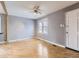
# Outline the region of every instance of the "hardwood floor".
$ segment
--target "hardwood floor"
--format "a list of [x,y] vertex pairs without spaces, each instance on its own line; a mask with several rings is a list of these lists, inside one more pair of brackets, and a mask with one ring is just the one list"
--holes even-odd
[[5,44],[0,45],[0,57],[8,58],[12,57],[10,58],[71,58],[75,57],[76,58],[77,57],[78,59],[79,55],[79,52],[77,52],[64,48],[60,48],[62,47],[55,46],[46,42],[36,39],[32,39],[30,40],[25,40],[17,42]]

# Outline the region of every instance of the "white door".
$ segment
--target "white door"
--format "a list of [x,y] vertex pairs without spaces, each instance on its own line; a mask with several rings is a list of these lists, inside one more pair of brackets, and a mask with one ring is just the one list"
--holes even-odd
[[[66,35],[67,38],[66,38],[66,45],[67,47],[77,50],[79,48],[77,47],[77,39],[79,38],[77,37],[77,15],[75,11],[72,11],[66,14],[67,16],[66,22],[68,22],[68,26],[66,26],[67,27],[66,32],[69,32]],[[66,24],[67,24],[67,23]]]
[[67,13],[66,16],[66,45],[68,48],[69,42],[69,33],[68,35],[69,29],[69,21]]
[[77,14],[78,16],[78,42],[77,40],[78,46],[78,52],[79,50],[79,10]]

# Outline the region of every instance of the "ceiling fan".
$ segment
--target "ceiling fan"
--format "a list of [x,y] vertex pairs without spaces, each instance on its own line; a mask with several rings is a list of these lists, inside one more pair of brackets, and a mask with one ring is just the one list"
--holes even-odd
[[33,8],[33,13],[36,14],[41,14],[40,6],[39,5],[35,5]]

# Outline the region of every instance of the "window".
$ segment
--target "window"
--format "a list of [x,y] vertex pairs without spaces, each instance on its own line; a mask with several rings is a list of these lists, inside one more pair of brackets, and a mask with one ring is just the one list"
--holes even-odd
[[39,22],[38,26],[39,25],[38,27],[40,28],[38,29],[39,31],[37,32],[42,33],[42,26],[43,28],[42,22]]
[[48,23],[47,19],[43,19],[39,21],[38,22],[38,33],[47,34],[48,32]]
[[43,24],[43,33],[46,34],[48,33],[48,23],[47,19],[44,19]]

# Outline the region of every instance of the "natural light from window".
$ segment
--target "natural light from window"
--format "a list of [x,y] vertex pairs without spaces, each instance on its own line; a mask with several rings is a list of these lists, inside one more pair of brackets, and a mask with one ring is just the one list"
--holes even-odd
[[46,18],[43,19],[38,21],[38,33],[45,34],[49,33],[48,32],[48,19]]

